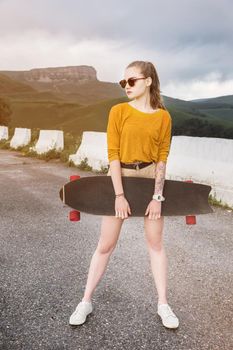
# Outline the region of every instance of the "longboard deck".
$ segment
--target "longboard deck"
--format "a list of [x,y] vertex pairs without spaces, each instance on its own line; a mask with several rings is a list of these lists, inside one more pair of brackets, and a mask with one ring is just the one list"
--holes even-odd
[[[85,177],[66,183],[60,190],[59,194],[62,201],[70,207],[79,211],[89,213],[95,215],[102,215],[115,216],[115,194],[111,176],[93,176],[89,177]],[[166,199],[162,202],[161,209],[161,216],[181,216],[212,213],[213,211],[208,202],[208,196],[212,186],[196,183],[192,183],[174,180],[169,180],[165,179],[164,185],[163,194]],[[131,209],[131,217],[135,216],[144,216],[147,207],[152,198],[154,192],[155,180],[151,178],[134,177],[122,176],[122,183],[125,195]]]

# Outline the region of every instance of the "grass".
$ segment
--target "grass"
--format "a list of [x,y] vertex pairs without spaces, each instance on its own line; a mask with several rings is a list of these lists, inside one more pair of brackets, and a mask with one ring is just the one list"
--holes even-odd
[[213,196],[210,193],[208,200],[210,205],[211,205],[218,207],[222,207],[220,208],[224,209],[233,211],[233,207],[230,206],[226,203],[224,202],[223,204],[222,200],[218,200]]
[[72,160],[69,161],[69,166],[73,166],[78,168],[79,170],[86,171],[90,171],[96,174],[104,174],[108,172],[108,167],[103,167],[102,165],[100,170],[94,170],[88,163],[88,158],[86,157],[82,160],[80,164],[76,166]]

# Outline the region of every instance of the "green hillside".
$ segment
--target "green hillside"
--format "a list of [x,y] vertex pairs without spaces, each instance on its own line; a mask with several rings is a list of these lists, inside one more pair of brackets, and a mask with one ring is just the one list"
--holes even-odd
[[195,103],[197,109],[202,113],[203,113],[212,118],[212,121],[217,121],[220,119],[225,125],[226,126],[231,127],[233,118],[233,97],[232,95],[228,95],[226,96],[220,96],[220,97],[201,99],[193,100],[191,101]]
[[109,111],[112,105],[121,102],[123,99],[114,99],[112,100],[106,100],[87,106],[83,106],[77,103],[50,101],[14,101],[11,105],[12,110],[13,110],[11,126],[23,126],[29,128],[52,129],[60,129],[76,135],[88,130],[93,131],[106,131],[107,120]]
[[[13,111],[11,125],[14,126],[22,126],[30,128],[51,129],[59,129],[70,132],[74,134],[79,134],[85,131],[106,131],[108,115],[110,109],[112,105],[122,102],[129,101],[128,97],[113,99],[108,99],[86,106],[70,102],[50,99],[43,100],[41,96],[39,100],[16,99],[11,101],[11,107]],[[182,135],[224,137],[229,138],[228,134],[221,134],[217,135],[218,131],[224,131],[220,128],[233,130],[233,117],[229,110],[225,110],[224,119],[218,109],[214,110],[200,110],[185,102],[177,105],[173,99],[164,97],[164,101],[167,108],[171,114],[173,121],[173,135],[184,134]],[[188,131],[190,125],[192,132]],[[214,127],[214,134],[211,127],[210,126]],[[208,130],[212,130],[209,135]],[[206,133],[203,135],[203,129]]]
[[16,93],[31,92],[36,91],[36,90],[27,84],[14,80],[3,74],[0,74],[0,95],[4,95],[10,93]]

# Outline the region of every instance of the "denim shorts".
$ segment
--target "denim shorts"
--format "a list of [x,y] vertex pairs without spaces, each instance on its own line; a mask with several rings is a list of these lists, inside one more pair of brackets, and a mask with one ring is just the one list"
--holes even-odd
[[[142,177],[149,178],[155,178],[156,163],[154,161],[153,163],[147,166],[140,169],[135,169],[125,168],[121,167],[121,175],[124,176]],[[107,176],[111,176],[110,170],[110,166],[107,175]]]

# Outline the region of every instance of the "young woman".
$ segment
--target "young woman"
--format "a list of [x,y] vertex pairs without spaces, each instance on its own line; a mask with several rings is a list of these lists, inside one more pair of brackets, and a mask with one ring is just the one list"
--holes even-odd
[[152,271],[158,294],[157,314],[161,317],[164,326],[170,328],[177,328],[179,324],[178,319],[167,302],[166,293],[166,281],[167,259],[162,239],[163,235],[164,218],[161,214],[161,200],[166,200],[162,195],[164,185],[167,157],[170,151],[172,118],[162,102],[160,94],[160,83],[155,67],[151,62],[139,61],[134,61],[126,67],[124,79],[120,81],[120,85],[125,89],[127,96],[133,101],[116,104],[110,110],[107,129],[107,134],[109,169],[107,176],[111,176],[115,194],[115,216],[103,216],[99,241],[91,261],[84,296],[70,317],[69,324],[78,325],[85,323],[87,315],[91,313],[93,309],[91,297],[97,285],[104,273],[111,255],[117,243],[123,222],[131,213],[130,206],[124,194],[121,176],[134,176],[155,178],[155,190],[151,195],[151,199],[146,209],[144,219],[145,236],[150,258]]

